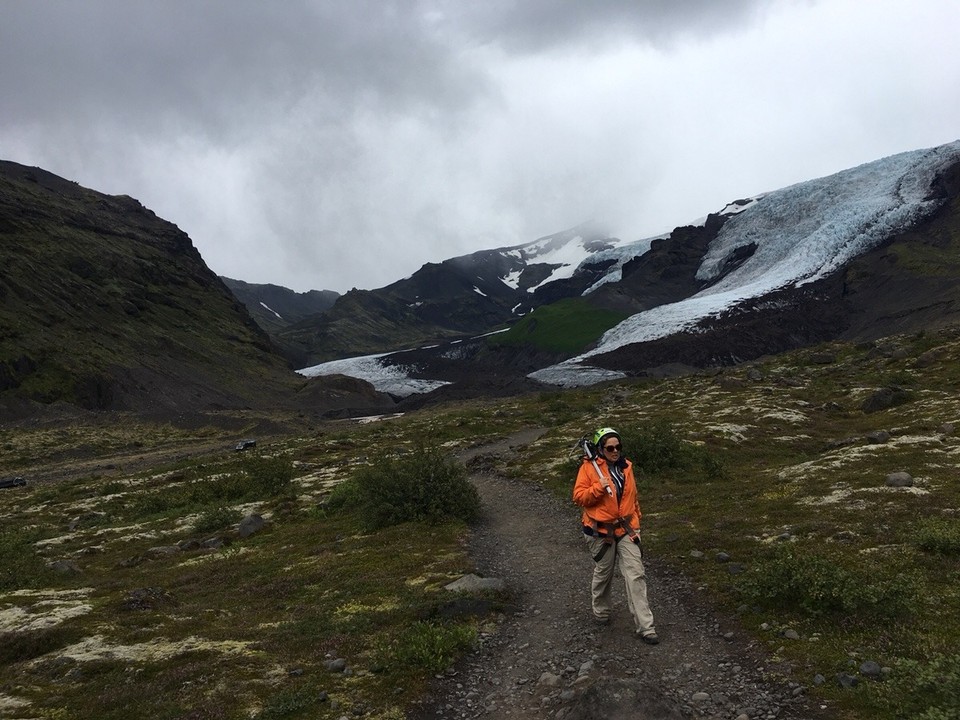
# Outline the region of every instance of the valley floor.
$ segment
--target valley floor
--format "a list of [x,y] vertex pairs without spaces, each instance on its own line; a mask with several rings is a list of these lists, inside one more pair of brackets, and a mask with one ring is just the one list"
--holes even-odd
[[[788,678],[788,669],[767,656],[739,629],[737,619],[719,616],[698,598],[696,587],[651,556],[646,558],[649,595],[662,644],[650,647],[635,639],[620,576],[614,580],[615,610],[609,626],[594,626],[589,599],[589,580],[593,565],[579,537],[579,517],[572,507],[532,485],[481,472],[470,476],[482,496],[484,519],[470,534],[470,552],[483,576],[502,578],[519,600],[513,611],[502,618],[496,630],[484,637],[480,648],[435,682],[430,695],[415,715],[418,720],[433,718],[559,718],[563,720],[622,717],[655,720],[702,718],[749,720],[780,718],[799,720],[830,717],[829,709],[809,703],[803,686]],[[482,456],[521,451],[543,431],[527,431],[498,444],[476,448],[462,455],[468,466],[483,467]]]

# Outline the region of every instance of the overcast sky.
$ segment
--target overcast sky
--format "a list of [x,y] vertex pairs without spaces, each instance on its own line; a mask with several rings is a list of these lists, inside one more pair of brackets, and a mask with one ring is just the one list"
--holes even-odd
[[130,195],[186,232],[214,272],[248,282],[281,284],[296,290],[378,288],[410,274],[422,265],[482,249],[525,243],[589,220],[607,221],[616,237],[647,238],[719,210],[728,202],[906,151],[960,139],[960,3],[955,0],[103,0],[0,0],[0,159],[36,165],[101,192]]

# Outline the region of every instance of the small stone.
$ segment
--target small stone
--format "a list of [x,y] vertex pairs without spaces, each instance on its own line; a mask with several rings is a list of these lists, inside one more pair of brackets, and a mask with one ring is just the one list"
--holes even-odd
[[264,528],[266,523],[263,517],[257,513],[252,513],[243,519],[239,524],[238,533],[239,537],[244,538],[248,537],[258,532]]
[[858,678],[847,673],[839,673],[836,677],[838,683],[840,687],[848,689],[856,687],[858,684]]
[[880,677],[882,670],[881,666],[874,661],[864,661],[859,668],[861,674],[867,677],[874,678]]
[[783,632],[783,637],[790,640],[799,640],[800,638],[799,634],[794,630],[792,629],[788,629]]
[[336,658],[334,659],[328,660],[323,663],[324,666],[329,672],[340,673],[345,672],[347,664],[345,659],[341,658]]
[[537,684],[548,687],[558,687],[561,681],[560,677],[553,673],[547,671],[542,673]]
[[146,555],[150,557],[158,557],[176,554],[176,553],[180,552],[180,548],[176,545],[170,546],[159,546],[150,548],[146,551]]
[[908,473],[900,471],[888,474],[885,483],[887,487],[909,487],[913,486],[913,477]]
[[704,553],[702,551],[696,550],[691,550],[689,556],[692,558],[697,559],[701,559],[704,557]]
[[472,592],[489,590],[492,591],[503,591],[506,586],[504,580],[497,578],[482,578],[474,574],[467,574],[459,579],[443,587],[450,592]]
[[80,569],[72,560],[62,559],[48,563],[48,568],[58,573],[66,575],[81,573]]

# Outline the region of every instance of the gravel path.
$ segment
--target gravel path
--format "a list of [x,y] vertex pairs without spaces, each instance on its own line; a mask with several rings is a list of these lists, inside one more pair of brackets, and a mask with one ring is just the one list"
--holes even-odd
[[[502,618],[496,632],[481,638],[480,647],[437,681],[415,718],[557,718],[567,720],[620,717],[650,720],[689,718],[770,719],[798,720],[827,717],[824,711],[808,704],[803,688],[780,679],[777,669],[738,629],[735,621],[714,616],[699,600],[691,584],[647,556],[648,592],[662,644],[651,647],[635,639],[620,576],[614,580],[614,612],[608,626],[593,625],[588,588],[593,565],[580,539],[575,508],[533,485],[474,470],[471,478],[481,494],[485,518],[470,532],[470,552],[482,576],[503,578],[517,599],[516,610]],[[543,433],[535,430],[516,435],[503,442],[467,451],[460,456],[472,468],[483,468],[483,458],[516,451]]]

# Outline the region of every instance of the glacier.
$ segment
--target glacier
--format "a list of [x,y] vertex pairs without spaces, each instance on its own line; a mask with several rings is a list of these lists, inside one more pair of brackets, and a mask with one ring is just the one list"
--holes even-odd
[[543,383],[567,387],[594,384],[598,379],[620,376],[589,365],[590,357],[694,328],[701,320],[715,316],[740,303],[789,286],[799,287],[833,272],[854,257],[871,249],[884,239],[934,212],[940,203],[928,195],[937,172],[960,161],[960,140],[939,147],[902,153],[821,178],[764,194],[730,217],[708,249],[697,272],[697,279],[708,281],[716,277],[726,261],[738,248],[755,243],[756,249],[746,262],[717,283],[686,299],[635,314],[606,332],[593,350],[528,375]]

